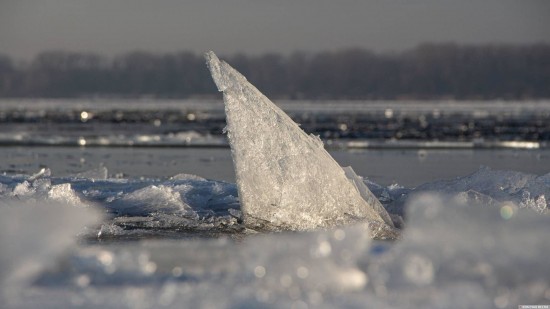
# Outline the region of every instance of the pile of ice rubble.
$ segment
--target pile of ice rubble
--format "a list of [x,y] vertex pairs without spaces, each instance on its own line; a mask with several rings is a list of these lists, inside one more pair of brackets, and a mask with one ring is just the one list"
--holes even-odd
[[[546,238],[550,228],[546,198],[550,193],[550,174],[539,176],[484,168],[471,175],[453,180],[440,181],[409,189],[396,186],[383,187],[370,182],[366,183],[391,213],[400,214],[405,206],[406,225],[401,240],[395,243],[372,242],[366,224],[312,232],[249,235],[242,223],[235,185],[188,175],[179,175],[169,179],[108,179],[105,168],[66,178],[51,177],[49,169],[33,176],[0,176],[0,265],[5,301],[14,308],[105,307],[149,308],[162,307],[205,307],[220,308],[251,307],[309,307],[454,308],[505,308],[517,304],[538,304],[550,302],[550,267],[547,261],[550,245]],[[218,236],[222,234],[250,236],[126,242],[90,245],[86,242],[70,246],[73,236],[122,239],[141,236],[166,235],[182,238],[194,234],[207,235],[207,230]]]
[[[16,202],[44,202],[68,204],[77,207],[95,207],[101,209],[106,219],[101,225],[88,228],[87,237],[104,237],[160,236],[185,237],[189,234],[198,234],[204,236],[214,236],[218,234],[251,233],[255,231],[282,231],[286,228],[272,225],[255,230],[244,224],[236,185],[220,181],[208,180],[198,176],[186,174],[180,174],[168,179],[123,179],[107,178],[107,168],[103,167],[69,177],[52,177],[50,169],[45,169],[34,175],[0,176],[0,203],[5,204]],[[507,206],[547,215],[549,208],[546,197],[550,195],[550,174],[539,176],[509,171],[495,171],[488,168],[482,168],[474,174],[451,180],[444,180],[425,184],[413,189],[405,188],[396,184],[384,187],[367,180],[363,182],[387,210],[398,228],[402,227],[405,214],[403,210],[407,200],[419,194],[432,193],[443,195],[458,204],[481,206]],[[388,232],[373,236],[378,239],[394,239],[400,236],[397,228]]]
[[240,223],[242,219],[235,185],[219,181],[208,180],[197,176],[184,174],[174,176],[169,179],[108,179],[106,167],[65,178],[51,177],[50,169],[44,169],[32,177],[22,176],[0,176],[0,197],[4,202],[19,201],[51,201],[81,207],[100,207],[106,218],[104,223],[90,233],[89,237],[113,237],[122,236],[129,237],[133,235],[148,236],[183,233],[218,232],[228,233],[241,231],[244,227]]

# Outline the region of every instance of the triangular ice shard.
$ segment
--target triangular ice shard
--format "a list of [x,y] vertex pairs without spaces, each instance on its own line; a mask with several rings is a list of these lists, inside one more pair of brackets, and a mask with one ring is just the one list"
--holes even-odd
[[353,171],[348,178],[345,172],[324,148],[322,141],[318,137],[308,135],[287,115],[251,84],[238,72],[226,63],[219,60],[213,52],[208,52],[205,56],[213,78],[219,90],[223,92],[227,122],[227,132],[235,168],[240,201],[246,224],[253,227],[264,226],[295,230],[303,230],[340,225],[353,221],[364,220],[383,225],[393,226],[388,214],[371,192],[363,185],[359,189]]

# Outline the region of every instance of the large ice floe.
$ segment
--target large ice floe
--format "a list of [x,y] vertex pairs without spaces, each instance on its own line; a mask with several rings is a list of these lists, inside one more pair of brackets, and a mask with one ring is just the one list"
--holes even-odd
[[328,153],[319,137],[306,134],[294,121],[228,64],[219,60],[213,52],[207,52],[206,57],[208,66],[219,91],[223,92],[227,122],[226,130],[231,148],[240,200],[245,222],[250,226],[275,227],[292,230],[304,230],[341,225],[362,220],[370,222],[374,229],[384,225],[394,227],[389,215],[377,199],[350,168],[345,171]]

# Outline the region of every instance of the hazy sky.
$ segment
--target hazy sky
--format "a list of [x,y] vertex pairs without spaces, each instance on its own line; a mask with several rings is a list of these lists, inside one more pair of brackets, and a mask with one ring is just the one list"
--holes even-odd
[[424,42],[493,43],[517,43],[550,42],[550,1],[546,0],[292,0],[146,0],[0,0],[0,53],[6,53],[20,59],[28,58],[43,50],[64,49],[75,51],[88,51],[111,55],[132,50],[163,52],[186,50],[201,52],[210,49],[220,53],[244,52],[248,53],[332,50],[350,47],[363,47],[379,51],[402,50]]

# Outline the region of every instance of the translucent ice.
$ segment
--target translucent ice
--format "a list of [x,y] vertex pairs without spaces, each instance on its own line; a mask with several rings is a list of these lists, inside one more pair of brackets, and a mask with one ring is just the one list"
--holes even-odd
[[117,205],[118,205],[117,209],[119,212],[123,212],[129,215],[140,215],[157,212],[161,212],[167,214],[172,214],[191,215],[194,213],[189,205],[182,201],[180,193],[174,188],[161,185],[160,186],[153,185],[137,190],[126,195],[118,201]]
[[357,187],[359,181],[354,177],[348,178],[345,172],[326,151],[321,140],[317,137],[306,134],[294,121],[252,85],[239,73],[226,63],[219,60],[213,52],[208,52],[206,56],[208,66],[219,91],[223,92],[227,122],[226,128],[234,162],[241,206],[245,216],[245,224],[254,227],[274,227],[295,230],[303,230],[334,226],[360,220],[365,220],[375,223],[393,226],[385,210],[365,186]]
[[62,203],[66,203],[71,205],[75,205],[79,206],[85,204],[81,200],[79,196],[72,189],[70,183],[65,183],[63,184],[55,185],[51,187],[50,191],[48,193],[49,198],[55,201]]
[[85,179],[89,179],[104,180],[108,178],[108,169],[103,166],[98,167],[98,168],[82,172],[75,175],[75,177]]

